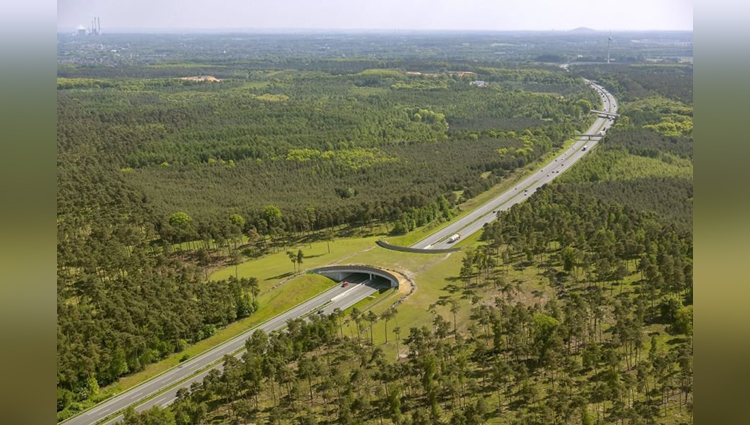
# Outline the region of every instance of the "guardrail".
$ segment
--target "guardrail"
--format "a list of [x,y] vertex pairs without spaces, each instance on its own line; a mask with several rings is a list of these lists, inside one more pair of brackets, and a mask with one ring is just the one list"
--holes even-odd
[[406,247],[395,245],[390,244],[382,240],[379,240],[375,242],[379,246],[388,249],[403,252],[415,253],[426,254],[437,254],[457,252],[461,250],[460,248],[453,248],[431,249],[427,249]]

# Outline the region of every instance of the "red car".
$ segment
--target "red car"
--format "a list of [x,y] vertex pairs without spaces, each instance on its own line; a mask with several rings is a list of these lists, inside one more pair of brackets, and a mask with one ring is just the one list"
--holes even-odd
[[344,281],[341,286],[342,287],[346,287],[350,284],[349,283],[348,281]]

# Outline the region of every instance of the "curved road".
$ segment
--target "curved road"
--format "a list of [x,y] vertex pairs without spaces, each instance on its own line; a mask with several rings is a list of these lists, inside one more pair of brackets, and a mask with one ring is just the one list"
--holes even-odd
[[[363,274],[356,279],[349,279],[352,284],[344,289],[339,285],[273,318],[262,324],[171,369],[156,377],[99,404],[62,423],[69,425],[87,425],[101,422],[108,424],[118,422],[122,419],[122,414],[104,421],[132,404],[138,412],[155,406],[165,407],[174,402],[178,389],[190,386],[193,382],[200,381],[214,368],[221,368],[221,359],[226,355],[240,355],[246,339],[258,328],[268,333],[285,327],[288,320],[305,316],[319,310],[329,315],[336,308],[345,309],[377,291],[383,284],[368,280]],[[551,181],[586,154],[582,149],[587,144],[589,149],[598,142],[594,139],[588,141],[582,138],[546,166],[538,174],[526,178],[513,189],[504,193],[430,236],[414,244],[413,248],[450,248],[447,238],[454,233],[461,233],[464,238],[479,230],[497,217],[496,212],[507,209],[531,195],[538,187]],[[604,111],[614,113],[617,107],[614,98],[596,83],[588,82],[601,94]],[[599,118],[587,133],[594,134],[613,125],[608,119]]]
[[[543,185],[552,181],[581,158],[598,143],[599,137],[586,138],[582,136],[578,141],[535,174],[526,178],[514,187],[490,201],[472,211],[465,216],[440,230],[412,245],[411,248],[432,249],[450,248],[453,244],[446,241],[450,236],[459,233],[463,239],[482,229],[484,225],[496,219],[497,212],[506,210],[527,198]],[[602,100],[603,112],[616,113],[617,109],[616,99],[602,87],[590,81],[586,80],[599,94]],[[606,132],[614,123],[610,119],[599,117],[585,134],[598,134],[602,130]],[[586,146],[586,151],[582,150]]]

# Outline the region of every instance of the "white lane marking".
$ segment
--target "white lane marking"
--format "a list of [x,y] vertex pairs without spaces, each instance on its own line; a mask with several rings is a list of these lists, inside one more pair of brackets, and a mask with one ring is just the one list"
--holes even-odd
[[[101,410],[110,407],[106,405],[100,407],[90,411],[85,414],[85,416],[88,416]],[[109,410],[108,408],[107,410]]]
[[173,398],[168,401],[162,404],[161,403],[161,407],[166,407],[172,404],[176,399],[177,398]]
[[[343,301],[341,304],[342,307],[339,307],[343,310],[355,304],[360,300],[356,300],[350,301]],[[375,292],[377,290],[367,287],[373,291],[369,293]]]
[[116,417],[102,425],[108,425],[112,423],[118,422],[123,419],[124,419],[124,416],[122,415],[120,415]]
[[329,301],[334,302],[335,302],[339,299],[343,298],[346,295],[351,291],[358,288],[361,284],[356,284],[356,285],[340,294],[334,297]]
[[[505,196],[511,192],[507,192],[498,197],[501,206],[497,208],[504,210],[520,202],[520,199],[514,201],[513,197],[508,201],[500,201]],[[585,153],[576,150],[569,158],[563,155],[554,161],[569,159],[573,160],[575,162],[582,157]],[[579,148],[579,145],[585,142],[582,137],[573,147],[569,148],[569,152]],[[473,224],[475,224],[483,220],[487,221],[487,217],[480,216]],[[532,188],[532,186],[527,186],[528,190],[530,188],[532,193],[536,191],[536,188]],[[477,229],[472,229],[466,233],[470,234],[474,233]],[[556,176],[549,176],[547,180],[552,181]],[[596,141],[589,141],[593,146],[596,145]],[[565,165],[561,163],[560,168],[564,170]],[[537,182],[546,180],[543,178],[537,180]],[[425,249],[428,249],[434,245],[428,245]],[[520,186],[524,186],[525,181],[520,184]],[[459,220],[454,226],[460,224]],[[444,246],[446,244],[437,244],[440,246]],[[467,229],[464,227],[458,230]],[[469,216],[465,217],[469,219]]]
[[365,284],[369,282],[369,280],[368,280],[359,285],[356,289],[356,291],[352,291],[345,294],[346,296],[341,298],[341,300],[345,300],[352,297],[353,296],[360,292],[366,292],[366,291],[371,288]]
[[128,396],[128,398],[131,398],[137,396],[145,391],[145,388],[139,391]]
[[153,381],[153,383],[156,383],[161,381],[169,377],[170,376],[166,375],[158,379]]

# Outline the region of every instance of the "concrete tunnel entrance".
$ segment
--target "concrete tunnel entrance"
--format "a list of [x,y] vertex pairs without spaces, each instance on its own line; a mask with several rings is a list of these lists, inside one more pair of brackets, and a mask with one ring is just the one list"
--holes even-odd
[[399,286],[397,277],[388,271],[368,266],[329,266],[312,270],[312,272],[330,277],[335,280],[340,281],[346,279],[349,275],[358,274],[366,275],[373,284],[382,279],[391,287],[396,288]]

